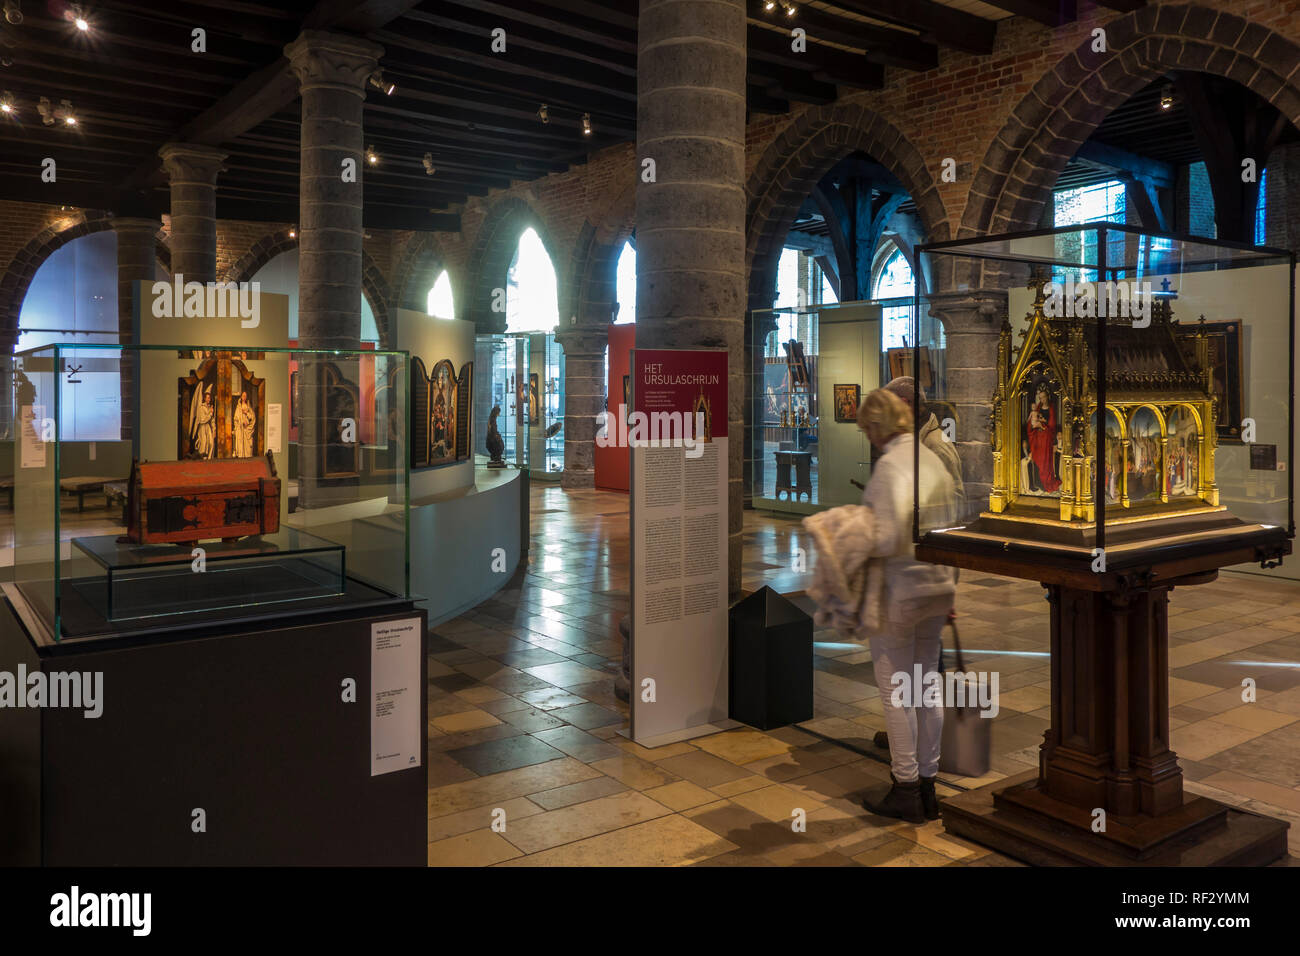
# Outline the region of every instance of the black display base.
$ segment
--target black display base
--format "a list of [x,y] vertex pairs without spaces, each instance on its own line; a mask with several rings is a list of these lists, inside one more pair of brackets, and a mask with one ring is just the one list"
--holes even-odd
[[[102,716],[90,720],[81,709],[0,708],[0,865],[93,866],[254,865],[425,865],[427,858],[427,631],[424,612],[405,600],[390,600],[382,607],[340,609],[311,617],[310,622],[172,629],[147,640],[106,637],[46,648],[32,642],[10,603],[0,604],[0,671],[102,673]],[[420,699],[419,766],[371,777],[371,656],[373,623],[417,619],[420,638],[419,669],[409,679]],[[355,702],[344,701],[345,681],[355,681]],[[200,810],[205,829],[196,831]]]

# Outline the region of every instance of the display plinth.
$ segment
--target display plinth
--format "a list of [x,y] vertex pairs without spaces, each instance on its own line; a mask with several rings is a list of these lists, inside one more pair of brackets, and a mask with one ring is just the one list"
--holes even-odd
[[244,605],[279,603],[343,595],[346,590],[345,547],[295,528],[282,528],[276,532],[232,542],[208,542],[202,550],[205,570],[201,575],[194,573],[196,556],[189,545],[138,545],[112,535],[72,538],[73,547],[93,560],[104,576],[70,580],[70,584],[110,622],[193,613]]
[[83,706],[0,707],[0,748],[7,774],[0,795],[0,865],[88,866],[425,865],[427,858],[427,633],[425,613],[400,597],[367,606],[308,608],[291,619],[203,623],[134,635],[40,643],[26,627],[22,592],[6,584],[0,610],[0,671],[41,676],[48,687],[61,675],[96,675],[98,716],[87,716]]
[[[1250,561],[1278,560],[1291,550],[1283,530],[1257,527],[1238,536],[1225,535],[1216,551],[1193,533],[1179,543],[1167,542],[1168,559],[1093,573],[1089,564],[1063,557],[1051,564],[1026,555],[1008,539],[999,550],[982,541],[941,532],[924,536],[916,551],[919,559],[1044,582],[1051,607],[1051,724],[1041,748],[1039,770],[946,800],[942,810],[947,830],[1031,863],[1069,865],[1264,865],[1285,854],[1288,823],[1236,810],[1207,798],[1185,795],[1176,753],[1169,748],[1168,644],[1167,598],[1171,589],[1213,581],[1219,567]],[[1105,829],[1094,833],[1099,810],[1105,810]]]

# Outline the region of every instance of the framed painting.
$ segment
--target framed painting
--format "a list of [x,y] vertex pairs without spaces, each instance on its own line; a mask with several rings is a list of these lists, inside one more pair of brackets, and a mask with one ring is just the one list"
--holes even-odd
[[1216,402],[1216,430],[1219,443],[1242,444],[1242,423],[1245,416],[1242,382],[1242,320],[1228,320],[1187,326],[1188,330],[1204,330],[1207,337],[1212,389]]
[[835,384],[833,387],[834,421],[838,423],[856,423],[858,409],[860,405],[860,386],[856,384]]

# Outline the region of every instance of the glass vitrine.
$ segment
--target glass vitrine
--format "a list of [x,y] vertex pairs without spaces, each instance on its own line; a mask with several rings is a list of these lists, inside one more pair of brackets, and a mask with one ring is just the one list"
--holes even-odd
[[[1192,555],[1220,548],[1255,549],[1265,565],[1277,559],[1292,531],[1294,255],[1284,251],[1154,234],[1118,224],[1095,224],[922,247],[913,335],[924,361],[947,369],[929,392],[918,391],[918,432],[930,424],[930,449],[944,442],[957,451],[966,491],[953,519],[927,518],[918,501],[916,533],[950,547],[1047,555],[1068,562],[1104,560],[1109,569],[1149,561],[1153,555]],[[946,342],[934,333],[946,327]]]
[[[409,595],[406,353],[398,352],[81,345],[36,347],[13,356],[11,376],[13,410],[14,584],[30,612],[28,622],[56,641],[251,617],[265,612],[362,604]],[[381,537],[368,533],[364,523],[383,516],[389,532]]]

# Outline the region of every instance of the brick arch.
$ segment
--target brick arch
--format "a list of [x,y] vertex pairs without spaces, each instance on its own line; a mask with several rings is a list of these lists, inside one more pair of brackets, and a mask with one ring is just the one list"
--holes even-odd
[[[101,210],[85,210],[56,221],[42,229],[16,253],[0,281],[0,333],[11,347],[17,340],[19,319],[23,302],[31,283],[39,269],[52,254],[64,245],[76,239],[112,228],[113,213]],[[170,273],[170,249],[161,226],[156,235],[156,259]]]
[[909,192],[929,242],[949,238],[948,216],[937,186],[927,168],[922,154],[893,126],[880,115],[860,105],[838,102],[806,111],[788,125],[765,150],[748,179],[746,230],[750,309],[767,308],[775,298],[776,266],[785,238],[799,210],[815,186],[841,159],[858,152],[865,153],[891,171]]
[[461,313],[464,318],[474,321],[479,331],[485,333],[505,332],[506,313],[492,311],[493,290],[504,287],[510,265],[522,233],[530,226],[537,232],[549,256],[556,275],[560,328],[566,327],[569,316],[574,314],[570,297],[571,284],[564,259],[557,254],[558,248],[542,216],[523,198],[511,195],[502,197],[491,206],[473,241],[468,259],[471,264],[465,304]]
[[1139,90],[1171,70],[1202,72],[1230,78],[1270,102],[1295,125],[1300,125],[1300,89],[1293,80],[1300,63],[1300,47],[1275,32],[1234,14],[1195,4],[1149,6],[1106,23],[1108,54],[1093,53],[1091,36],[1044,74],[1016,107],[1000,132],[995,136],[973,180],[957,237],[964,237],[1036,228],[1060,172],[1103,119]]
[[450,264],[435,234],[422,232],[414,235],[404,248],[394,272],[393,289],[398,307],[423,312],[427,310],[427,294],[442,272],[447,271],[451,283],[454,306],[457,318],[463,318],[461,296],[464,290],[462,271]]
[[[227,269],[225,282],[249,282],[260,269],[280,254],[298,248],[300,242],[296,236],[290,236],[290,231],[288,227],[266,235],[254,242],[246,252]],[[367,252],[363,248],[362,255],[363,270],[362,279],[362,290],[372,309],[380,339],[379,348],[393,348],[393,335],[391,319],[392,294],[386,278]]]

